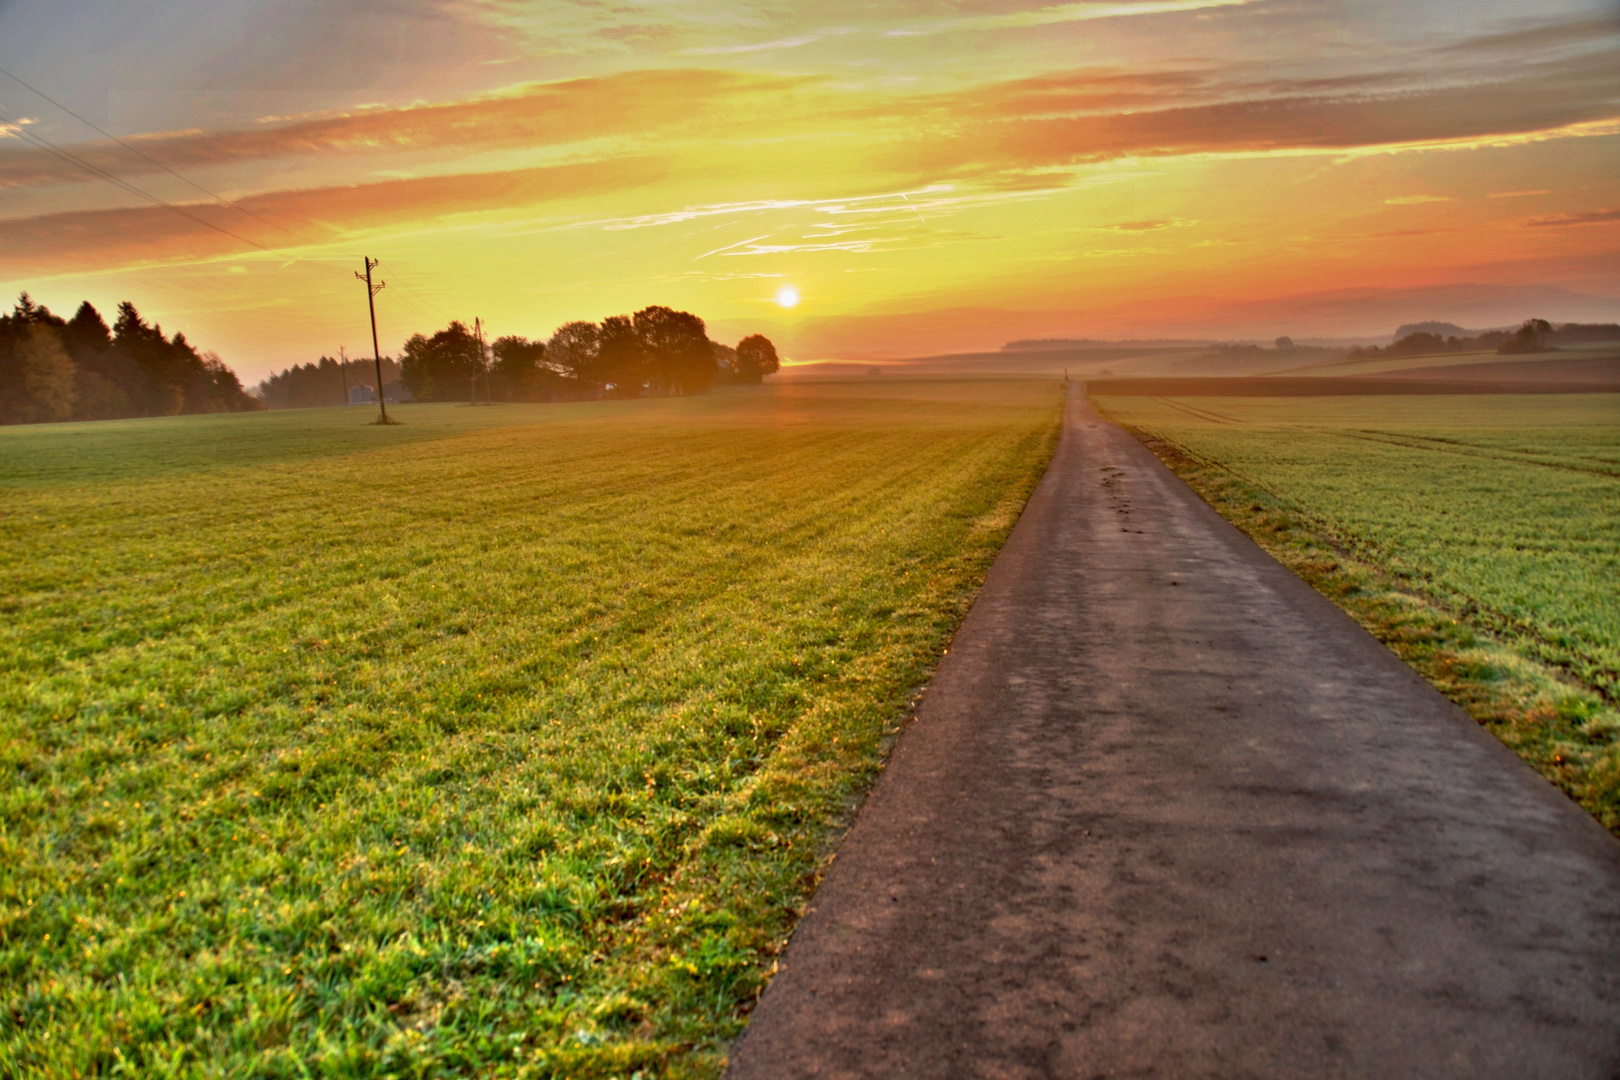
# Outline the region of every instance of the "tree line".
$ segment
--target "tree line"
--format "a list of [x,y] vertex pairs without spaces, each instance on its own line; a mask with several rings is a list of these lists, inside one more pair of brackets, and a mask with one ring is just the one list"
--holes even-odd
[[502,336],[485,346],[465,324],[457,320],[430,336],[414,335],[406,343],[400,359],[401,381],[413,399],[431,401],[484,399],[508,401],[546,401],[584,398],[683,395],[702,393],[717,383],[756,383],[781,367],[774,345],[762,335],[745,336],[734,348],[708,339],[705,322],[695,314],[653,305],[630,315],[609,316],[598,323],[579,321],[565,323],[544,341],[517,336]]
[[1490,330],[1475,336],[1444,335],[1436,332],[1418,331],[1406,334],[1386,347],[1371,346],[1354,348],[1349,351],[1349,359],[1361,359],[1473,352],[1492,350],[1503,355],[1533,353],[1556,349],[1560,346],[1620,340],[1620,325],[1567,323],[1555,328],[1548,320],[1533,318],[1524,321],[1517,330]]
[[[98,419],[344,404],[348,387],[377,388],[373,361],[322,358],[269,375],[249,393],[216,354],[197,351],[180,332],[168,338],[159,326],[146,323],[131,302],[121,303],[111,328],[87,300],[70,320],[61,318],[23,293],[9,315],[0,315],[0,424]],[[774,345],[764,335],[745,336],[734,348],[709,339],[704,321],[694,314],[653,305],[632,314],[563,324],[545,341],[506,335],[486,344],[459,320],[430,335],[412,335],[399,358],[383,358],[384,391],[392,396],[425,401],[476,400],[545,401],[696,394],[718,383],[757,383],[781,367]]]
[[[322,355],[317,361],[290,367],[267,377],[249,391],[269,409],[280,409],[342,405],[349,403],[349,389],[363,387],[375,392],[375,362],[370,359],[341,359]],[[381,359],[385,392],[392,396],[400,379],[400,364],[390,356]]]
[[0,422],[6,424],[257,410],[262,405],[245,391],[234,372],[211,352],[199,353],[179,332],[167,338],[160,326],[147,324],[131,302],[120,303],[112,327],[88,301],[82,303],[72,319],[62,319],[24,293],[9,314],[0,315]]

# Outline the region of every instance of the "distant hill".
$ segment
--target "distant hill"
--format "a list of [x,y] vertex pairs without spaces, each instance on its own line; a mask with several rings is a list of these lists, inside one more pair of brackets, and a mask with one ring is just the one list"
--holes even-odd
[[1203,348],[1215,343],[1209,339],[1139,339],[1117,340],[1044,338],[1011,341],[1001,347],[1002,351],[1051,351],[1083,349],[1153,348]]
[[1484,329],[1467,329],[1454,323],[1432,320],[1402,324],[1395,332],[1392,340],[1399,340],[1415,333],[1433,334],[1442,337],[1476,337],[1487,332],[1513,329],[1509,327],[1500,327]]

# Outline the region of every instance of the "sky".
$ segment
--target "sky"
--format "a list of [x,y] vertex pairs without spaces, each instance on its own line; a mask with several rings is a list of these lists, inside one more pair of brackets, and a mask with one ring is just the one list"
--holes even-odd
[[1620,2],[1209,0],[765,2],[761,0],[353,0],[0,0],[0,285],[69,314],[85,298],[109,314],[120,300],[230,362],[247,380],[325,354],[370,355],[362,257],[381,259],[377,320],[383,352],[456,319],[483,318],[491,333],[546,337],[557,325],[664,304],[702,315],[717,341],[765,332],[791,360],[876,359],[984,349],[1024,337],[1334,337],[1387,335],[1397,322],[1432,317],[1487,327],[1538,315],[1559,320],[1620,318]]

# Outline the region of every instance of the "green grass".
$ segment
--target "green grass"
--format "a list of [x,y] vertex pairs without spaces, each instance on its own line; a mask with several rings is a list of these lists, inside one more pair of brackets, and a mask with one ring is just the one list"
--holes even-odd
[[1620,833],[1620,515],[1620,395],[1532,396],[1098,399],[1099,408],[1137,433],[1211,504],[1359,620],[1610,828]]
[[714,1076],[837,838],[1045,464],[1055,440],[1059,394],[1055,382],[881,380],[726,391],[695,399],[494,408],[402,407],[394,429],[344,409],[0,430],[0,597],[0,1076]]

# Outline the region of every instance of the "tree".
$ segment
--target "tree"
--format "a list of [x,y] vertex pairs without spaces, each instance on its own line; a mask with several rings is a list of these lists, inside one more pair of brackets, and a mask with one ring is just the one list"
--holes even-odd
[[738,382],[759,383],[763,376],[779,372],[780,362],[773,343],[762,335],[755,334],[742,339],[736,347]]
[[429,338],[414,334],[406,343],[401,360],[402,382],[415,399],[429,401],[459,400],[469,397],[473,378],[483,374],[483,361],[479,344],[472,332],[458,320]]
[[[0,315],[0,422],[51,419],[102,419],[126,416],[246,410],[260,407],[242,388],[234,372],[214,354],[199,354],[180,333],[166,339],[160,328],[146,323],[130,302],[120,304],[117,322],[111,331],[93,305],[82,303],[71,322],[56,316],[23,293],[10,315]],[[47,340],[31,333],[36,327],[50,332]]]
[[650,369],[650,353],[639,331],[639,327],[631,317],[622,315],[605,318],[598,329],[597,348],[597,378],[606,385],[612,395],[618,397],[639,397],[652,373]]
[[[323,355],[315,362],[292,366],[267,377],[255,387],[253,393],[266,407],[274,409],[346,405],[345,387],[363,386],[374,392],[375,371],[372,359],[344,361]],[[381,359],[385,386],[400,379],[398,362],[384,355]]]
[[113,330],[113,346],[119,353],[133,361],[141,374],[141,399],[137,404],[145,415],[177,415],[184,411],[186,402],[184,388],[173,363],[174,359],[160,327],[147,325],[131,302],[120,302]]
[[494,396],[506,401],[538,401],[550,396],[547,385],[556,376],[544,366],[546,347],[544,342],[532,341],[520,336],[502,336],[492,344],[493,363],[491,374],[492,391]]
[[647,357],[648,368],[654,383],[666,392],[672,390],[684,394],[701,393],[711,385],[717,372],[716,358],[710,345],[703,320],[692,314],[660,306],[652,306],[637,312],[633,320],[635,330]]
[[1292,350],[1295,347],[1292,339],[1287,336],[1279,336],[1275,341],[1275,347],[1280,351]]
[[598,357],[599,329],[594,323],[576,320],[559,327],[546,344],[546,356],[549,365],[569,379],[584,386],[599,386],[597,361]]
[[1525,321],[1518,330],[1498,347],[1498,353],[1506,354],[1542,352],[1547,348],[1546,339],[1553,332],[1549,321],[1533,318]]
[[111,331],[98,311],[88,301],[84,301],[66,327],[71,344],[81,348],[102,351],[109,349],[112,344]]
[[711,340],[710,347],[715,357],[717,370],[717,381],[724,383],[735,381],[738,372],[737,361],[737,352],[735,348]]
[[18,351],[18,356],[24,401],[20,411],[23,422],[43,422],[67,420],[72,416],[77,395],[74,364],[64,349],[55,329],[43,323],[36,322],[28,327],[26,337]]

